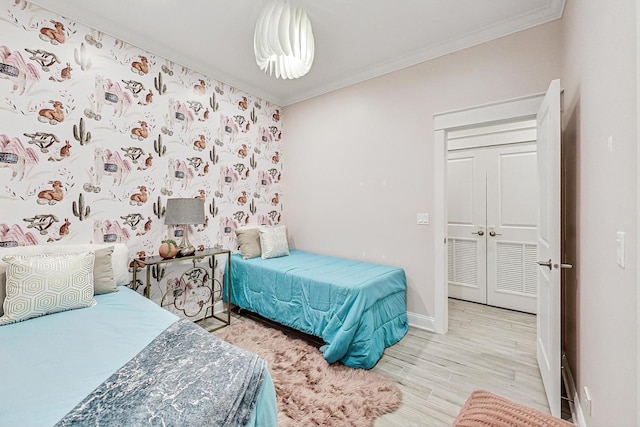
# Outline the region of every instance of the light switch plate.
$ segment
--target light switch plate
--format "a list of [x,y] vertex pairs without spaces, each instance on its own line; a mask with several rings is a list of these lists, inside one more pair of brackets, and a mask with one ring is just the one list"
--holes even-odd
[[617,262],[620,267],[623,268],[625,267],[625,232],[619,231],[618,230],[616,240],[616,248]]
[[417,224],[420,225],[428,225],[429,223],[429,214],[427,213],[418,213],[417,216]]

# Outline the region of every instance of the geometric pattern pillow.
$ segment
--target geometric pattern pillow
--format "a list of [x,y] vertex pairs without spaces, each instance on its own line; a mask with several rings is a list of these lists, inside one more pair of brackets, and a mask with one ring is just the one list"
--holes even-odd
[[290,255],[286,230],[286,228],[283,224],[282,226],[263,228],[259,230],[261,250],[262,250],[261,257],[264,259],[286,256]]
[[48,254],[24,256],[16,255],[4,256],[3,261],[7,262],[6,298],[3,305],[4,314],[0,319],[0,326],[52,313],[68,310],[93,306],[97,303],[93,298],[94,291],[93,280],[94,252],[82,252],[73,254]]

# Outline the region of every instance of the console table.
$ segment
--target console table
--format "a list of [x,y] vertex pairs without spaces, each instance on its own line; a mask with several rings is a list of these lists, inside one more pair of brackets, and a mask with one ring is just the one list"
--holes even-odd
[[[222,248],[206,248],[200,251],[196,251],[193,255],[166,259],[159,256],[147,256],[133,259],[133,284],[136,285],[137,281],[138,268],[146,268],[146,281],[144,285],[144,296],[150,299],[151,283],[151,271],[155,268],[157,272],[161,271],[160,267],[165,264],[180,262],[191,261],[193,265],[182,273],[176,282],[176,286],[170,287],[168,283],[160,304],[164,307],[173,305],[188,317],[192,317],[185,310],[190,296],[198,291],[210,292],[210,296],[211,308],[211,313],[208,317],[206,311],[203,319],[214,318],[224,323],[224,327],[231,324],[230,298],[231,292],[231,284],[230,251]],[[216,257],[226,255],[226,280],[227,302],[226,317],[221,317],[214,312],[214,307],[216,302],[223,300],[224,285],[215,278]],[[195,265],[206,257],[209,261],[209,269]],[[220,288],[220,299],[215,299],[216,283]],[[157,274],[156,280],[161,281],[160,273]]]

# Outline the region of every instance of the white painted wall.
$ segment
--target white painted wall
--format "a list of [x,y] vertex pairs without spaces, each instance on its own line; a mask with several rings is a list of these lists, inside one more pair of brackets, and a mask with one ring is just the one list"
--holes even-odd
[[283,221],[287,224],[295,246],[301,249],[397,265],[405,268],[408,279],[408,311],[420,320],[434,317],[433,248],[433,226],[416,225],[416,212],[434,212],[433,153],[433,114],[546,91],[550,81],[560,76],[561,54],[561,23],[556,21],[311,99],[285,108],[285,128],[283,134],[284,170],[287,176],[284,191],[286,197]]
[[[638,222],[638,158],[636,33],[638,25],[635,0],[617,0],[606,2],[599,0],[568,0],[563,21],[563,59],[562,82],[565,89],[563,124],[565,139],[573,158],[567,159],[570,167],[569,227],[576,232],[569,234],[570,246],[575,246],[574,272],[566,289],[568,306],[567,350],[586,423],[591,426],[624,426],[637,425],[638,415],[638,288],[637,250]],[[616,231],[626,232],[626,267],[621,269],[616,262]],[[589,387],[592,400],[592,414],[586,410],[583,386]],[[613,137],[613,151],[608,148],[608,137]]]

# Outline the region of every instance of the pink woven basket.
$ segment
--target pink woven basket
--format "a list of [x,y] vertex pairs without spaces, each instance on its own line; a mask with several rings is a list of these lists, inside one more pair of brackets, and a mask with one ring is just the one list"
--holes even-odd
[[475,390],[467,400],[454,421],[453,427],[524,427],[572,427],[574,424],[552,416],[535,409],[517,403],[484,390]]

